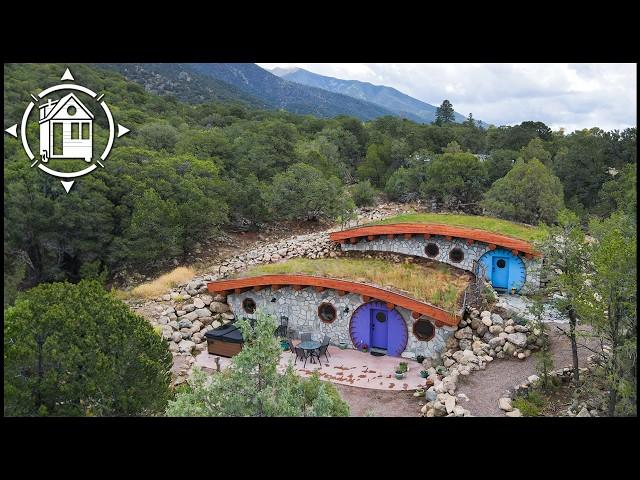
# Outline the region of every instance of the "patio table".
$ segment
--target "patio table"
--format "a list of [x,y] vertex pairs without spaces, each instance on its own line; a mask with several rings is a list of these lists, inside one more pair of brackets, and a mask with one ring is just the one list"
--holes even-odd
[[[317,341],[305,341],[300,343],[296,346],[303,349],[305,351],[305,355],[307,352],[319,349],[321,345],[321,343]],[[312,363],[315,363],[312,356],[311,359]]]

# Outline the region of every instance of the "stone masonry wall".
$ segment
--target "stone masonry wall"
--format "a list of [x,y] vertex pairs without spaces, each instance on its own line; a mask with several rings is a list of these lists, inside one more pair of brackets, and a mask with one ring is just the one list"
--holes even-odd
[[[253,317],[242,310],[242,303],[245,298],[250,297],[255,301],[258,309],[262,309],[267,313],[274,315],[278,319],[283,315],[289,318],[289,328],[296,330],[298,337],[300,332],[311,332],[314,340],[321,340],[325,334],[331,337],[331,343],[335,345],[341,342],[345,342],[349,348],[354,348],[350,338],[349,325],[352,314],[363,303],[360,295],[348,293],[341,297],[334,290],[328,289],[322,292],[318,292],[311,288],[296,290],[290,287],[283,287],[274,292],[267,287],[259,291],[247,291],[240,294],[229,294],[227,298],[228,303],[238,319],[244,316]],[[395,307],[407,324],[408,338],[407,346],[402,356],[408,358],[415,358],[418,354],[427,357],[439,357],[440,352],[444,350],[447,339],[455,332],[457,328],[445,327],[436,328],[435,336],[429,341],[421,341],[414,336],[412,328],[413,320],[409,311],[400,307]],[[318,307],[323,302],[331,303],[335,308],[338,315],[333,323],[325,323],[320,320],[317,313]],[[343,310],[349,309],[347,313]],[[276,301],[272,302],[273,297]]]
[[[351,251],[368,251],[391,252],[421,257],[444,263],[469,271],[473,271],[473,263],[481,258],[489,249],[487,244],[477,242],[471,245],[467,244],[465,240],[455,238],[449,241],[439,235],[426,239],[422,236],[413,236],[408,239],[400,236],[390,239],[385,236],[380,236],[369,242],[366,238],[360,238],[356,244],[347,243],[341,244],[341,249],[346,252]],[[525,265],[526,271],[526,281],[521,291],[525,293],[539,289],[541,261],[539,258],[527,259],[521,257]],[[464,253],[464,259],[458,263],[451,261],[448,253],[455,247],[459,247]],[[435,243],[440,251],[436,257],[428,257],[425,252],[425,248],[428,243]]]

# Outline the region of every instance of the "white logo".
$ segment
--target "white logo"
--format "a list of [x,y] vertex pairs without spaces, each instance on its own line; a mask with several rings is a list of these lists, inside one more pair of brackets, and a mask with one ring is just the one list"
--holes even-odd
[[[65,191],[69,192],[76,178],[92,172],[99,166],[105,168],[103,162],[110,152],[116,135],[113,117],[109,108],[103,100],[104,94],[99,95],[85,87],[69,83],[64,83],[45,89],[36,96],[31,95],[33,101],[29,103],[23,115],[20,130],[20,136],[24,150],[32,162],[31,167],[37,166],[46,173],[60,179]],[[102,154],[96,159],[93,154],[94,123],[95,119],[94,114],[73,92],[54,100],[45,97],[61,90],[72,90],[89,96],[102,108],[109,126],[109,137]],[[32,152],[27,137],[28,133],[27,124],[29,116],[36,105],[39,110],[39,148],[37,156]],[[46,165],[52,159],[82,159],[89,165],[78,171],[64,172],[58,171]],[[60,80],[64,81],[75,81],[68,67]],[[18,138],[18,125],[15,124],[4,131]],[[118,123],[117,132],[118,138],[131,131]]]

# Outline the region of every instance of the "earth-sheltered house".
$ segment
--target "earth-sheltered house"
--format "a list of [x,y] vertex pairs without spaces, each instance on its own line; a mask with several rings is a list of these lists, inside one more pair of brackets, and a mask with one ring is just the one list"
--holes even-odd
[[[308,331],[315,338],[331,337],[331,343],[347,348],[365,350],[374,354],[409,358],[438,356],[445,348],[447,338],[455,332],[465,312],[465,291],[470,281],[478,276],[485,278],[497,290],[511,293],[532,291],[539,287],[542,258],[527,241],[474,228],[438,224],[399,223],[380,225],[369,225],[331,233],[330,239],[340,245],[340,258],[308,260],[292,260],[256,268],[237,277],[207,283],[209,292],[224,295],[236,317],[251,317],[258,308],[284,320],[291,336]],[[384,257],[392,254],[404,257],[405,262],[393,262]]]

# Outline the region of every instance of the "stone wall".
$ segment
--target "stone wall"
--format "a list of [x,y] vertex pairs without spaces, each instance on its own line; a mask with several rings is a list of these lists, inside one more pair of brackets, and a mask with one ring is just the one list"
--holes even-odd
[[[302,332],[311,332],[314,339],[321,340],[325,334],[331,337],[331,343],[336,345],[340,342],[345,342],[349,348],[354,348],[350,338],[349,327],[351,316],[363,302],[360,295],[350,293],[340,296],[333,290],[329,289],[319,292],[311,288],[296,290],[291,287],[283,287],[274,292],[268,287],[258,291],[247,291],[240,294],[229,294],[227,298],[228,303],[238,319],[244,316],[253,317],[243,310],[242,305],[243,300],[248,297],[252,298],[256,303],[257,308],[275,316],[279,319],[283,315],[289,317],[289,328],[295,329],[298,335]],[[408,338],[407,346],[402,356],[408,358],[414,358],[418,355],[422,355],[428,358],[438,356],[445,346],[448,337],[455,333],[456,327],[438,327],[434,336],[430,341],[421,341],[413,335],[413,320],[409,311],[400,307],[395,307],[407,324]],[[337,314],[336,320],[331,323],[323,323],[318,316],[318,306],[324,302],[330,303],[335,307]],[[344,312],[347,307],[349,312]]]
[[[450,241],[440,236],[436,236],[426,239],[422,236],[413,236],[407,239],[402,236],[397,236],[392,239],[382,236],[370,241],[363,237],[355,244],[347,243],[340,244],[343,252],[356,251],[366,251],[391,252],[421,257],[444,263],[472,272],[474,261],[478,261],[482,255],[490,250],[487,244],[478,242],[468,245],[465,240],[454,238]],[[525,293],[534,291],[540,287],[540,272],[542,261],[538,258],[527,259],[522,257],[526,270],[526,282],[520,292]],[[464,253],[464,259],[460,262],[453,262],[449,257],[449,251],[458,246]],[[435,243],[439,250],[438,255],[434,257],[428,257],[425,252],[425,248],[428,243]]]

